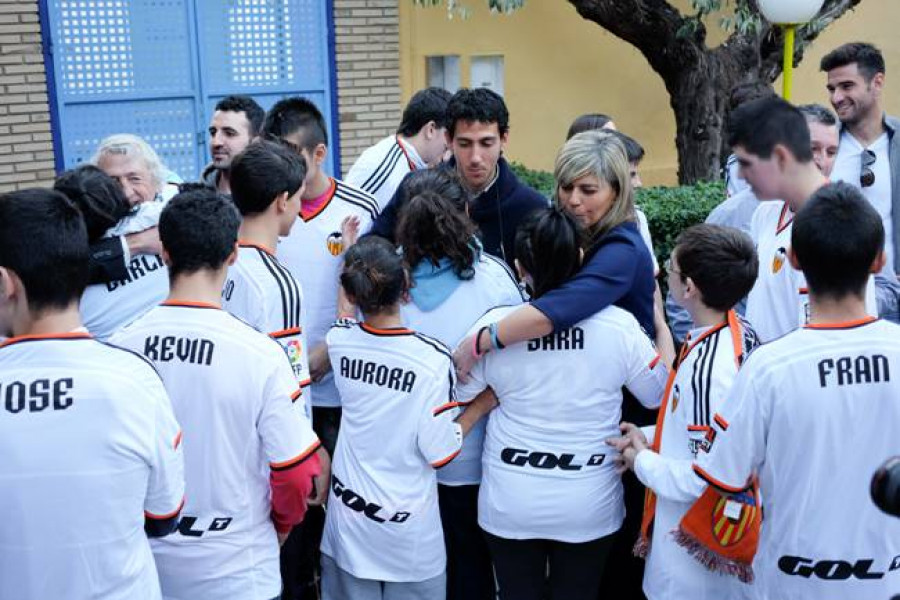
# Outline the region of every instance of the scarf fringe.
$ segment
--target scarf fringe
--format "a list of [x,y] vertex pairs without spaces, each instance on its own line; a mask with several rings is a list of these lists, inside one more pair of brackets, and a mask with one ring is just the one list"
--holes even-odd
[[709,570],[726,575],[736,577],[743,583],[752,583],[754,579],[754,573],[751,565],[739,563],[715,553],[693,537],[680,528],[673,532],[675,542],[684,548],[694,558]]
[[650,542],[644,535],[640,535],[634,545],[632,550],[632,554],[636,557],[646,559],[649,553],[650,547]]

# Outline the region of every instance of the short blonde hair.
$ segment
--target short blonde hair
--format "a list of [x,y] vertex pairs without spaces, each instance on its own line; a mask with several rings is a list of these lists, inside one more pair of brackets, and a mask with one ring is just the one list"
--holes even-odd
[[587,175],[593,175],[613,188],[616,197],[609,211],[598,222],[587,230],[588,238],[587,247],[591,246],[610,230],[624,222],[635,222],[635,215],[629,163],[624,145],[616,135],[602,130],[594,130],[576,134],[566,142],[557,155],[554,171],[557,189],[554,200],[559,206],[558,191],[560,187],[572,185],[575,181]]
[[123,155],[142,160],[151,176],[158,194],[161,191],[167,179],[167,169],[154,149],[141,137],[131,134],[114,134],[102,140],[90,160],[90,164],[98,166],[101,157],[108,154],[115,155]]

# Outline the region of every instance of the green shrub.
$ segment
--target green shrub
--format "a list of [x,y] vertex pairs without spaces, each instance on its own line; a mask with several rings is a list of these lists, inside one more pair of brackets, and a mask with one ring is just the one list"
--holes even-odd
[[[638,190],[636,197],[636,203],[646,214],[657,259],[661,266],[669,256],[676,238],[680,232],[692,225],[703,222],[712,209],[725,199],[725,189],[723,181],[703,182],[690,186],[668,187],[649,187]],[[520,180],[550,198],[554,190],[553,174],[547,172],[532,170],[519,163],[511,163],[512,169]]]
[[646,214],[657,260],[661,266],[669,256],[679,233],[692,225],[703,222],[712,210],[726,198],[724,182],[719,181],[714,182],[703,182],[690,186],[668,187],[650,187],[637,190],[636,203]]

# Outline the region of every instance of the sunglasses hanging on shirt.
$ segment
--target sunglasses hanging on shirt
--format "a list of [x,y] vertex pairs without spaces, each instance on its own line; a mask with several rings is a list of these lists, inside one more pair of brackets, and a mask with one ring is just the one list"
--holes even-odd
[[875,174],[871,167],[876,161],[877,156],[872,150],[866,149],[862,152],[861,157],[860,184],[863,188],[869,187],[875,183]]

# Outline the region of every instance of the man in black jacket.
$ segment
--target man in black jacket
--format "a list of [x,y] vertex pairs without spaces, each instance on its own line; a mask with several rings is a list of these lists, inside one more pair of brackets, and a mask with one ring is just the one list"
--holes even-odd
[[[515,232],[520,222],[534,210],[548,205],[548,200],[518,180],[502,155],[509,136],[509,114],[502,97],[487,88],[465,89],[459,90],[451,99],[447,108],[448,124],[447,137],[454,158],[448,164],[440,168],[451,168],[456,170],[470,194],[469,215],[479,227],[481,239],[485,252],[504,259],[513,269]],[[401,187],[372,226],[371,233],[393,240],[395,227],[403,197]]]

